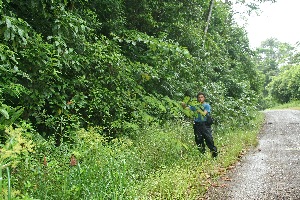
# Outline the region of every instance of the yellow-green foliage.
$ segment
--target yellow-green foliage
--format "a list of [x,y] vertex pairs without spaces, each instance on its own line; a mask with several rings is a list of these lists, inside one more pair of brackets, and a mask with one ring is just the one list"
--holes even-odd
[[203,111],[200,108],[202,105],[194,99],[194,100],[187,96],[185,96],[183,100],[183,102],[187,104],[187,105],[194,106],[195,106],[197,110],[196,111],[192,111],[189,109],[184,109],[183,112],[187,117],[193,118],[197,118],[199,113],[200,114],[203,116],[205,115]]
[[5,144],[1,147],[0,164],[2,169],[9,166],[14,167],[16,167],[19,161],[21,160],[22,156],[27,155],[28,157],[28,154],[34,151],[34,145],[32,140],[27,139],[24,135],[25,134],[23,129],[21,128],[14,128],[10,126],[10,127],[6,128],[5,132],[7,135],[7,140]]
[[[25,135],[26,133],[23,128],[14,128],[10,126],[5,129],[4,133],[7,139],[5,144],[1,145],[0,150],[1,154],[0,155],[0,199],[10,199],[15,196],[20,195],[20,191],[15,189],[11,188],[11,175],[10,168],[16,168],[20,161],[25,157],[29,156],[30,153],[34,152],[34,148],[35,146],[32,140],[28,139]],[[5,176],[1,175],[5,174]]]

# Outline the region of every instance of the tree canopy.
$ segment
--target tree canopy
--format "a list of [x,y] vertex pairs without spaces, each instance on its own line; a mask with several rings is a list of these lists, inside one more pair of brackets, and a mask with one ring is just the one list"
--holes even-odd
[[255,94],[261,92],[261,82],[252,58],[253,52],[249,47],[249,43],[245,30],[235,23],[232,10],[228,2],[216,1],[212,10],[208,28],[205,28],[210,10],[210,1],[184,0],[162,1],[158,0],[144,1],[128,0],[122,1],[98,0],[94,1],[78,0],[73,1],[61,0],[27,0],[23,1],[11,0],[2,0],[0,6],[1,17],[0,26],[1,83],[0,90],[1,104],[13,108],[24,108],[22,119],[30,121],[43,136],[55,135],[59,138],[69,134],[78,127],[101,126],[104,134],[115,136],[133,131],[144,124],[172,120],[181,116],[178,104],[186,95],[193,96],[200,90],[206,92],[209,100],[213,105],[221,123],[225,120],[227,115],[237,115],[248,117],[247,113],[256,106]]

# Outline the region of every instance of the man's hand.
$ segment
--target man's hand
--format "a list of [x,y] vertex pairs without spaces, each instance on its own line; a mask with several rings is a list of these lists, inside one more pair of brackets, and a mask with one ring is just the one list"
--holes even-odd
[[181,105],[184,110],[187,106],[185,102],[182,102]]
[[203,111],[200,109],[198,109],[197,112],[201,114],[203,116],[205,116],[207,112]]

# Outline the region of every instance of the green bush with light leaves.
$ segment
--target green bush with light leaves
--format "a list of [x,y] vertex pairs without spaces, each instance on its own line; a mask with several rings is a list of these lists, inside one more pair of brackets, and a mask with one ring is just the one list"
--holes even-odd
[[287,66],[281,69],[281,70],[278,76],[274,77],[270,84],[268,86],[269,93],[277,102],[282,103],[286,103],[292,100],[299,100],[300,98],[300,70],[300,66],[299,65],[296,65],[292,66]]

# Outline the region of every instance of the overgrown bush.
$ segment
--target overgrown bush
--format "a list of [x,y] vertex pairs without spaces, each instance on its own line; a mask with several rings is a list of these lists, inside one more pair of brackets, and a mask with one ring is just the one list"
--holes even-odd
[[46,140],[36,134],[34,141],[35,146],[34,152],[20,162],[11,177],[11,182],[14,189],[20,191],[13,195],[16,197],[30,197],[48,199],[71,199],[116,199],[132,197],[136,196],[137,194],[134,188],[141,182],[147,179],[148,175],[166,167],[172,166],[179,161],[185,159],[191,150],[191,142],[193,137],[183,135],[183,133],[177,133],[173,130],[158,129],[156,125],[147,130],[144,130],[144,134],[140,133],[140,137],[133,140],[126,138],[109,140],[101,135],[102,128],[94,129],[90,129],[89,131],[81,130],[72,136],[72,143],[63,143],[57,148],[54,140]]
[[[245,117],[255,103],[251,96],[260,90],[255,80],[256,74],[251,61],[251,51],[248,46],[248,42],[242,29],[229,20],[232,16],[226,5],[219,3],[215,5],[214,19],[211,24],[213,30],[208,33],[203,43],[203,31],[207,2],[200,2],[176,4],[156,1],[142,2],[139,11],[131,12],[137,8],[134,2],[91,2],[78,0],[73,2],[65,1],[29,1],[27,3],[19,1],[6,1],[2,2],[1,35],[1,71],[6,76],[1,76],[1,90],[5,98],[3,103],[12,107],[24,107],[22,119],[30,121],[38,132],[46,138],[55,136],[57,146],[78,128],[87,128],[91,126],[102,126],[104,135],[115,137],[123,135],[131,135],[146,124],[167,122],[181,117],[179,103],[186,94],[192,94],[202,90],[211,95],[220,124],[225,119],[222,115]],[[148,29],[144,30],[144,26],[139,26],[147,21]],[[133,22],[126,20],[132,18],[137,20]],[[182,14],[174,14],[175,9]],[[226,100],[226,104],[219,101],[221,99]],[[167,15],[159,14],[161,11]]]
[[286,103],[292,100],[299,100],[300,98],[300,67],[299,65],[296,65],[292,66],[288,66],[282,69],[281,70],[278,76],[274,77],[270,84],[268,85],[268,89],[270,94],[277,102],[282,103]]
[[8,166],[10,170],[9,177],[3,172],[1,197],[6,198],[10,187],[10,198],[15,199],[62,199],[121,199],[132,199],[137,198],[141,199],[182,198],[200,198],[213,179],[221,175],[224,170],[218,169],[230,166],[244,149],[249,145],[255,143],[255,132],[259,127],[257,121],[262,121],[260,115],[255,118],[256,122],[251,121],[241,129],[231,127],[230,132],[218,132],[213,125],[215,141],[220,150],[220,165],[215,165],[216,160],[211,160],[210,154],[200,155],[194,143],[194,137],[191,123],[185,121],[169,123],[162,127],[158,125],[149,126],[135,134],[135,138],[124,137],[116,139],[103,137],[101,133],[103,129],[99,127],[86,130],[82,129],[69,135],[69,142],[62,142],[60,146],[56,147],[54,138],[46,140],[32,129],[29,124],[24,124],[17,129],[7,129],[7,133],[16,133],[7,135],[7,145],[2,147],[1,161],[7,159],[4,149],[14,147],[10,152],[9,158],[14,160],[16,164]]

